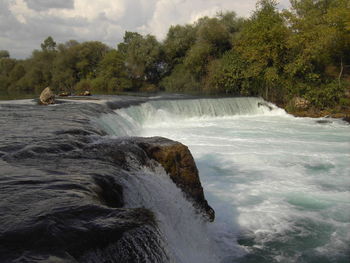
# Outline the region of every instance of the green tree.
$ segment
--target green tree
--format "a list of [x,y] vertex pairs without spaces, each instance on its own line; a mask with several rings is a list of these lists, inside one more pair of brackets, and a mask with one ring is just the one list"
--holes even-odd
[[197,38],[197,42],[201,42],[206,43],[211,46],[211,55],[215,57],[220,57],[223,53],[231,48],[231,38],[228,29],[219,19],[215,18],[202,18],[197,22],[198,26]]
[[185,56],[187,52],[196,41],[196,28],[191,25],[187,25],[183,26],[178,25],[176,26],[172,26],[169,30],[166,38],[163,44],[163,48],[168,69],[168,70],[172,70],[175,65],[183,62]]
[[5,57],[2,57],[4,58],[0,58],[0,92],[3,93],[7,93],[9,87],[11,83],[9,77],[10,73],[16,64],[16,60]]
[[99,80],[94,81],[92,85],[94,89],[101,90],[108,92],[124,91],[131,90],[133,85],[131,80],[128,78],[128,74],[127,69],[125,65],[125,56],[120,51],[116,50],[110,50],[104,57],[101,61],[98,67],[98,71],[97,78]]
[[134,80],[138,80],[142,82],[146,81],[152,83],[156,83],[159,81],[163,71],[161,60],[162,53],[161,46],[154,36],[149,35],[143,36],[137,33],[126,32],[124,38],[124,42],[118,45],[118,49],[125,57],[125,64],[129,72],[129,77]]
[[199,80],[205,75],[206,71],[207,64],[209,63],[210,57],[212,51],[212,47],[209,43],[203,42],[199,42],[194,45],[191,48],[187,53],[187,54],[184,60],[184,64],[188,71],[195,76],[197,80]]
[[25,69],[22,63],[17,63],[11,71],[9,75],[9,79],[12,84],[15,85],[16,82],[22,78],[25,74]]
[[[62,91],[74,93],[74,86],[79,82],[96,78],[99,64],[109,49],[105,44],[95,41],[80,43],[73,41],[69,41],[58,46],[58,54],[53,62],[52,81],[53,86],[57,89],[58,92]],[[85,87],[84,85],[80,85],[80,87]]]
[[[294,88],[290,93],[306,97],[317,107],[325,107],[327,103],[325,101],[321,102],[320,98],[331,98],[326,94],[326,90],[331,91],[337,95],[338,102],[343,92],[342,78],[344,70],[344,65],[350,64],[350,56],[348,51],[350,48],[350,31],[348,26],[350,23],[350,7],[347,0],[293,0],[291,11],[284,12],[293,33],[289,42],[292,58],[289,63],[285,67],[290,79],[293,79]],[[338,87],[337,91],[334,90],[334,79],[337,79]],[[335,99],[329,99],[329,106],[333,107]],[[338,70],[331,70],[333,68]]]
[[74,93],[74,85],[79,82],[78,71],[76,67],[78,60],[77,51],[76,53],[75,49],[79,44],[75,45],[71,45],[73,41],[69,41],[64,44],[60,44],[58,47],[59,53],[53,62],[52,67],[53,67],[52,74],[52,85],[56,92],[65,92]]
[[233,50],[226,52],[222,58],[212,61],[209,66],[205,84],[205,91],[208,93],[221,94],[244,95],[255,95],[253,90],[248,90],[249,86],[249,79],[245,78],[245,73],[247,66],[246,62],[240,57],[240,55]]
[[0,59],[5,58],[10,58],[10,54],[9,53],[7,50],[0,50]]
[[50,35],[49,37],[47,37],[41,45],[42,50],[45,51],[54,51],[56,47],[56,43]]
[[98,66],[100,62],[108,51],[109,47],[102,43],[97,41],[93,41],[89,42],[85,42],[78,45],[72,47],[72,52],[76,52],[75,56],[77,57],[76,67],[78,74],[79,79],[89,78],[91,79],[96,77]]
[[10,76],[9,75],[10,73],[16,64],[16,60],[8,58],[4,57],[6,58],[0,58],[0,75]]
[[243,26],[245,19],[237,17],[236,13],[232,11],[228,11],[226,12],[219,12],[217,15],[217,17],[222,25],[225,26],[227,31],[233,36],[237,33],[240,32]]
[[236,47],[237,52],[239,52],[244,60],[248,63],[245,74],[247,79],[256,79],[261,83],[258,91],[258,95],[262,96],[268,100],[279,101],[284,97],[283,82],[283,76],[285,63],[288,59],[288,47],[287,43],[290,32],[286,26],[284,18],[277,8],[277,3],[273,0],[260,0],[257,5],[257,9],[249,20],[245,23]]
[[164,78],[163,79],[160,84],[163,89],[169,92],[198,93],[199,92],[201,87],[199,82],[195,78],[183,64],[179,64],[175,66],[170,75]]

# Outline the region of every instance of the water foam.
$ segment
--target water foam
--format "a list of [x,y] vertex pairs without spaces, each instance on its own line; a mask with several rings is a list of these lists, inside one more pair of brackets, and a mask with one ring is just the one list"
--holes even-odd
[[124,178],[124,188],[126,207],[144,207],[149,209],[154,212],[158,222],[158,226],[167,245],[168,254],[170,255],[170,262],[185,263],[189,262],[196,263],[206,263],[221,262],[224,256],[215,243],[210,237],[209,232],[208,225],[203,219],[203,217],[196,212],[192,204],[187,201],[180,189],[176,187],[162,167],[155,164],[152,169],[144,167],[138,172],[136,172]]
[[[198,119],[211,121],[220,118],[228,119],[246,116],[289,116],[284,110],[277,107],[273,104],[267,102],[260,98],[250,97],[244,98],[203,99],[171,100],[159,100],[146,102],[139,105],[129,107],[116,110],[116,114],[106,114],[94,120],[96,122],[111,135],[120,136],[139,135],[145,127],[159,126],[166,127],[175,122],[189,123]],[[210,125],[209,123],[203,125]]]
[[[213,206],[218,216],[216,224],[232,227],[231,237],[225,237],[228,241],[240,243],[255,260],[247,258],[248,262],[311,262],[316,259],[339,262],[343,262],[349,255],[350,216],[346,211],[350,211],[350,169],[348,165],[350,144],[349,127],[341,121],[335,120],[325,125],[320,125],[313,119],[298,119],[286,116],[239,116],[235,118],[219,118],[208,120],[201,119],[169,123],[166,127],[145,124],[141,136],[161,135],[176,140],[188,145],[196,160],[208,200]],[[219,240],[222,236],[222,230],[212,234]],[[246,262],[244,258],[239,262]]]
[[[348,160],[350,159],[350,144],[349,127],[339,120],[333,120],[329,123],[321,124],[310,118],[295,118],[287,114],[282,110],[257,98],[232,98],[226,99],[167,101],[154,101],[116,111],[117,115],[112,114],[98,121],[109,128],[109,133],[115,135],[162,136],[179,141],[188,145],[196,160],[208,201],[216,211],[217,218],[215,223],[202,229],[194,228],[205,235],[197,238],[193,231],[189,237],[174,236],[172,225],[177,223],[171,218],[161,216],[162,212],[157,212],[165,235],[170,238],[169,247],[175,249],[174,255],[185,250],[184,257],[191,252],[182,245],[182,239],[192,244],[199,240],[215,240],[220,252],[216,252],[219,260],[230,262],[240,257],[240,262],[311,262],[315,260],[324,261],[344,262],[350,254],[350,214],[346,211],[350,211],[350,184]],[[146,196],[155,186],[148,182],[143,182],[146,188],[141,193]],[[155,205],[161,207],[182,197],[177,197]],[[191,226],[199,224],[195,219],[187,218],[186,222]],[[207,245],[202,243],[198,248],[201,252],[206,251]],[[246,257],[242,250],[237,249],[237,243],[248,253]],[[184,263],[182,256],[174,256]],[[157,211],[150,202],[146,204]],[[182,202],[177,208],[186,207]],[[193,262],[201,258],[192,257]],[[206,262],[218,262],[213,259]]]
[[243,116],[266,115],[274,116],[277,115],[286,115],[285,111],[272,104],[267,102],[262,99],[253,97],[249,97],[245,98],[234,98],[212,99],[198,99],[159,101],[151,101],[137,106],[133,106],[118,110],[117,113],[132,118],[137,123],[141,125],[151,121],[154,123],[171,123],[175,120],[203,118],[207,119],[221,117]]

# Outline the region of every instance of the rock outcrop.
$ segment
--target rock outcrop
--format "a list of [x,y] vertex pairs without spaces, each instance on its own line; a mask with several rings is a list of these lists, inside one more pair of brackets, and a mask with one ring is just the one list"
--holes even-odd
[[297,98],[294,98],[292,102],[294,107],[299,110],[305,110],[309,107],[310,103],[309,101],[304,98],[299,97],[295,97]]
[[144,137],[130,137],[126,138],[120,138],[109,141],[105,143],[92,144],[91,147],[85,149],[84,154],[85,158],[97,158],[106,162],[110,162],[126,171],[137,169],[142,166],[150,166],[150,160],[156,161],[162,166],[176,186],[181,189],[185,196],[204,217],[210,221],[215,220],[215,211],[209,205],[204,195],[203,188],[200,181],[198,170],[192,155],[187,146],[175,141],[166,138],[160,137],[142,138]]
[[207,217],[209,221],[213,221],[215,217],[215,211],[209,206],[207,201],[204,196],[203,189],[200,180],[197,167],[192,155],[187,146],[175,141],[160,137],[154,137],[152,138],[136,138],[136,143],[145,151],[149,158],[153,159],[163,166],[165,170],[169,175],[173,182],[184,192],[186,197],[194,203],[195,207],[201,210]]
[[91,92],[87,90],[86,91],[79,93],[78,96],[91,96]]
[[69,92],[62,92],[57,96],[64,97],[71,96],[71,93]]
[[[1,114],[7,125],[0,125],[2,137],[0,148],[0,165],[2,173],[10,179],[1,181],[0,201],[0,211],[8,211],[0,214],[0,262],[123,262],[136,263],[143,259],[153,263],[176,262],[171,257],[176,247],[168,247],[166,241],[169,236],[162,230],[158,220],[164,220],[168,218],[157,218],[157,211],[164,211],[158,205],[145,207],[148,202],[160,197],[173,198],[168,192],[158,193],[157,189],[142,197],[143,189],[152,191],[152,183],[145,188],[139,183],[148,183],[148,177],[143,175],[143,167],[157,162],[162,165],[174,182],[201,213],[214,220],[214,212],[205,200],[197,169],[192,156],[187,147],[180,143],[163,138],[140,138],[126,137],[112,138],[105,135],[105,131],[91,124],[90,118],[97,108],[103,112],[108,110],[99,105],[95,108],[83,103],[79,107],[68,105],[57,110],[44,110],[45,115],[40,107],[27,107],[25,111],[11,106]],[[170,201],[166,203],[166,209],[183,216],[178,206]],[[127,196],[135,199],[135,205],[128,205],[129,199],[123,200]],[[31,122],[31,129],[26,129],[27,122]],[[10,138],[21,138],[21,141],[11,141]],[[150,181],[157,180],[155,172]],[[187,224],[186,218],[178,223]],[[13,129],[21,124],[23,128]],[[169,213],[169,219],[172,219],[173,213]],[[138,176],[146,177],[139,180]],[[179,225],[180,230],[186,229]]]
[[50,88],[51,87],[48,87],[44,89],[40,95],[39,100],[40,100],[40,104],[47,105],[51,104],[55,104],[55,95]]

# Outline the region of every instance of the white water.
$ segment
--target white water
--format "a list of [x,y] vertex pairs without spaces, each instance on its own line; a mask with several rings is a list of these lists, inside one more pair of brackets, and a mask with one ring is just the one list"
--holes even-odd
[[162,167],[154,164],[154,169],[144,168],[130,176],[125,177],[124,190],[126,203],[126,207],[144,207],[149,209],[154,212],[157,219],[159,229],[162,233],[161,237],[165,237],[165,241],[170,258],[170,262],[183,263],[191,262],[196,263],[209,263],[221,261],[221,253],[218,247],[210,237],[208,225],[199,214],[197,214],[192,204],[187,201],[181,191],[171,180]]
[[[163,228],[169,238],[170,246],[178,246],[178,251],[184,251],[185,255],[179,262],[219,262],[223,257],[225,262],[272,262],[349,262],[350,250],[350,170],[349,166],[350,154],[350,126],[339,120],[331,120],[333,123],[319,124],[315,119],[303,118],[294,118],[275,106],[271,111],[265,106],[256,106],[262,100],[254,98],[240,98],[240,99],[164,101],[152,102],[116,111],[120,116],[110,115],[99,121],[117,135],[162,136],[176,140],[188,145],[197,163],[207,199],[216,212],[216,221],[205,229],[193,228],[201,232],[199,237],[192,236],[192,239],[183,241],[185,245],[179,243],[182,237]],[[207,244],[199,244],[197,256],[185,249],[203,239],[203,234],[216,243],[221,252],[215,260],[203,261],[202,254],[206,255]],[[174,217],[172,221],[167,218],[159,219],[164,224],[173,224]],[[194,257],[189,261],[182,261],[189,255]],[[182,225],[190,224],[190,217]],[[176,208],[181,210],[182,203]],[[180,218],[175,215],[176,220]]]

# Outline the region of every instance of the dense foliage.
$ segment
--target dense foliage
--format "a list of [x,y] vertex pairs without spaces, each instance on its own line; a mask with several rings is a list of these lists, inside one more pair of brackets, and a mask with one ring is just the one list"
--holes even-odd
[[41,45],[41,50],[35,50],[30,58],[23,60],[12,59],[7,51],[0,51],[0,91],[9,93],[14,92],[37,92],[50,85],[57,92],[77,93],[87,90],[97,93],[111,93],[127,91],[151,91],[184,92],[212,94],[247,95],[261,96],[268,100],[285,105],[295,97],[305,98],[317,109],[331,108],[342,103],[348,107],[349,99],[345,96],[349,92],[350,38],[350,5],[348,0],[291,0],[291,9],[280,11],[275,0],[260,0],[253,14],[248,19],[238,18],[234,12],[219,13],[214,18],[204,17],[189,25],[177,25],[170,28],[164,41],[160,42],[152,35],[143,35],[133,32],[126,32],[122,43],[119,43],[116,49],[111,48],[100,42],[89,42],[79,43],[73,40],[58,45],[50,36]]

